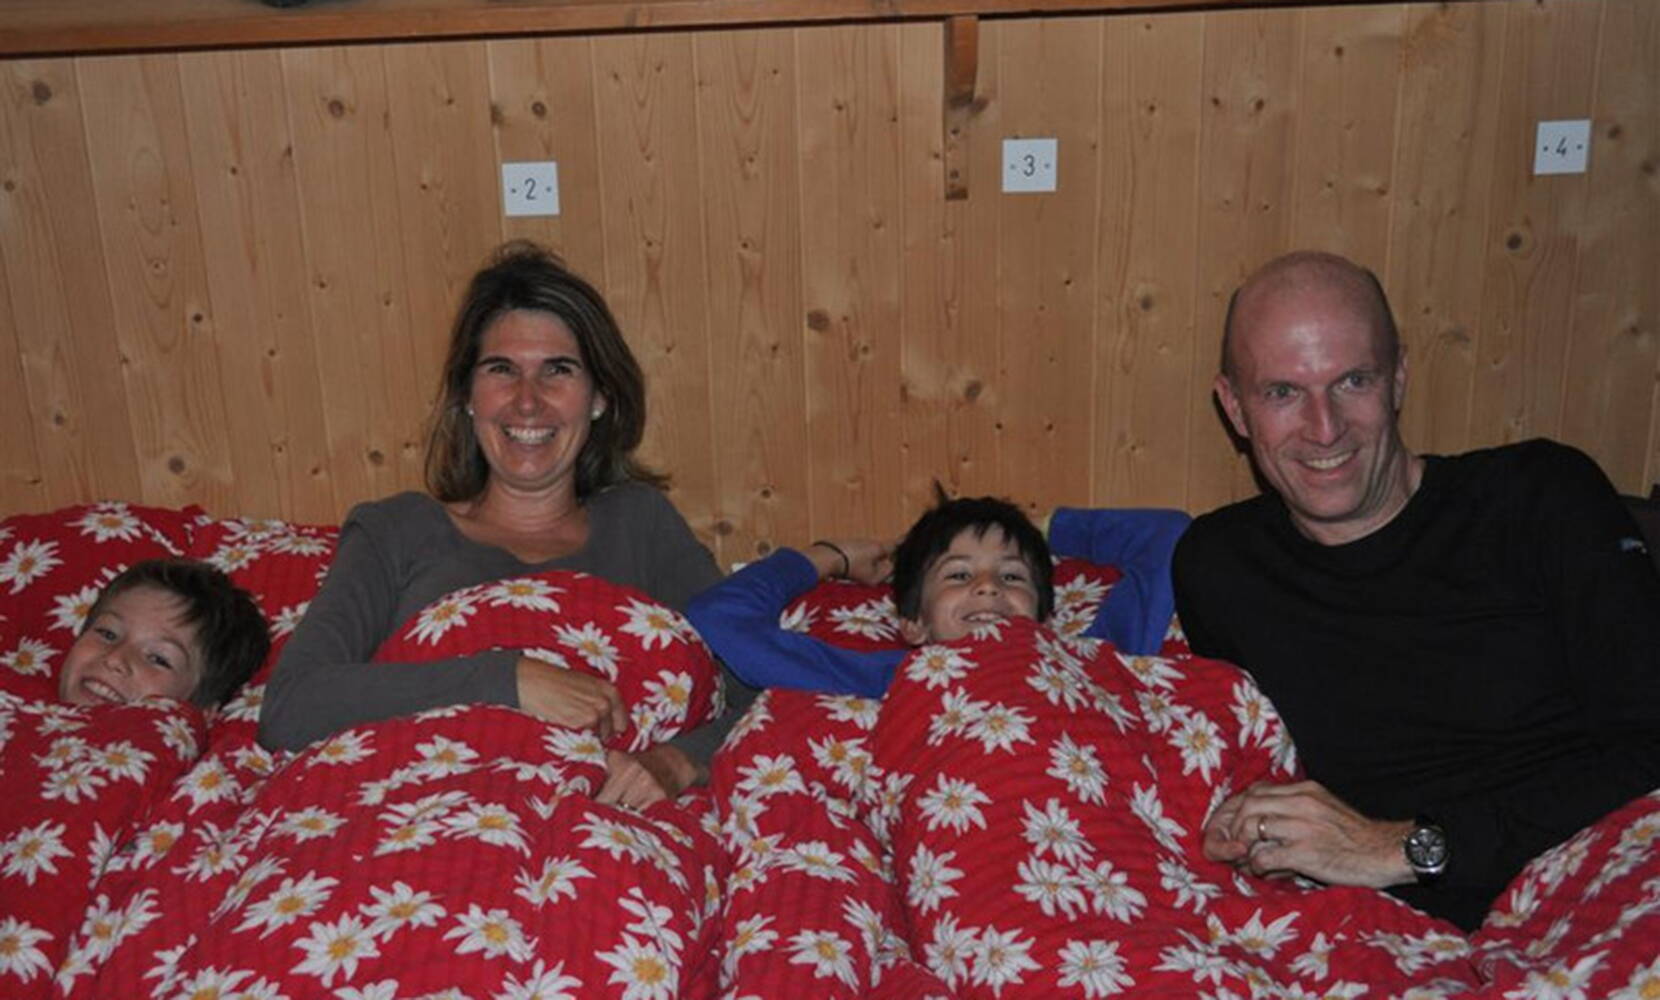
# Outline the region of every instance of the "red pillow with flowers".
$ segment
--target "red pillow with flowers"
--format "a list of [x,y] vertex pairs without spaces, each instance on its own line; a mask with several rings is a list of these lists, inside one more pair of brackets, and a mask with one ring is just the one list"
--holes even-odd
[[721,694],[719,672],[706,646],[683,616],[638,590],[583,573],[557,570],[470,586],[443,596],[416,614],[379,647],[372,659],[383,662],[420,662],[458,657],[494,649],[518,649],[557,666],[589,673],[614,684],[629,712],[630,723],[608,741],[613,748],[638,752],[697,726],[719,710]]
[[[909,646],[900,634],[898,617],[891,586],[861,584],[845,580],[826,580],[789,605],[780,617],[780,627],[806,634],[834,646],[861,651],[905,649]],[[1122,575],[1118,569],[1069,557],[1055,560],[1054,576],[1055,608],[1049,626],[1063,635],[1080,635],[1087,629],[1112,586]]]
[[198,508],[175,510],[112,502],[78,505],[44,513],[14,515],[0,522],[0,667],[3,688],[32,697],[52,700],[56,692],[56,673],[99,592],[118,572],[139,561],[185,554]]
[[282,649],[316,593],[334,555],[338,539],[337,526],[296,524],[274,519],[214,519],[203,516],[194,531],[189,555],[224,571],[237,586],[251,593],[270,627],[271,645],[267,658],[244,687],[214,719],[212,739],[215,749],[245,750],[253,748],[265,683]]

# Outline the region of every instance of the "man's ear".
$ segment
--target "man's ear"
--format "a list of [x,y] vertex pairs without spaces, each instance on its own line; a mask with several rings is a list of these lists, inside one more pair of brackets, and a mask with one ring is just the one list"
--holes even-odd
[[1213,388],[1235,432],[1243,439],[1250,439],[1250,434],[1242,412],[1242,407],[1231,380],[1226,375],[1217,374],[1213,382]]
[[1404,405],[1408,376],[1406,345],[1402,344],[1399,348],[1399,352],[1392,382],[1394,410],[1398,413]]
[[899,623],[901,635],[910,646],[920,646],[929,642],[931,638],[926,627],[918,620],[901,617]]

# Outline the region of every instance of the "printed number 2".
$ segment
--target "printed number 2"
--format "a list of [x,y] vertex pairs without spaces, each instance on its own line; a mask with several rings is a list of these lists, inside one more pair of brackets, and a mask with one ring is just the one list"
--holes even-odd
[[537,201],[536,182],[534,178],[526,178],[524,198],[527,201]]

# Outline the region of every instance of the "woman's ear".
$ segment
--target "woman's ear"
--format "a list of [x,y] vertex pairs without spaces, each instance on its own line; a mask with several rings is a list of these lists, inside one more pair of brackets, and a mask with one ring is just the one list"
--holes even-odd
[[931,641],[931,636],[927,628],[918,620],[900,617],[899,624],[901,635],[910,646],[921,646]]

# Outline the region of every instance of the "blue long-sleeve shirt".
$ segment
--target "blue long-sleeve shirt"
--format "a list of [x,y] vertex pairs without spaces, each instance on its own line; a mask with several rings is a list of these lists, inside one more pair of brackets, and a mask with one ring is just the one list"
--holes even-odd
[[[902,649],[871,651],[850,650],[778,626],[779,616],[789,604],[820,582],[815,567],[805,555],[787,547],[749,565],[694,597],[685,613],[718,657],[740,678],[756,687],[783,687],[880,698],[908,651]],[[1061,508],[1051,518],[1050,539],[1055,553],[1115,567],[1122,572],[1085,634],[1109,640],[1126,653],[1157,653],[1175,607],[1169,565],[1174,546],[1190,519],[1181,511],[1153,509],[1129,510]]]

